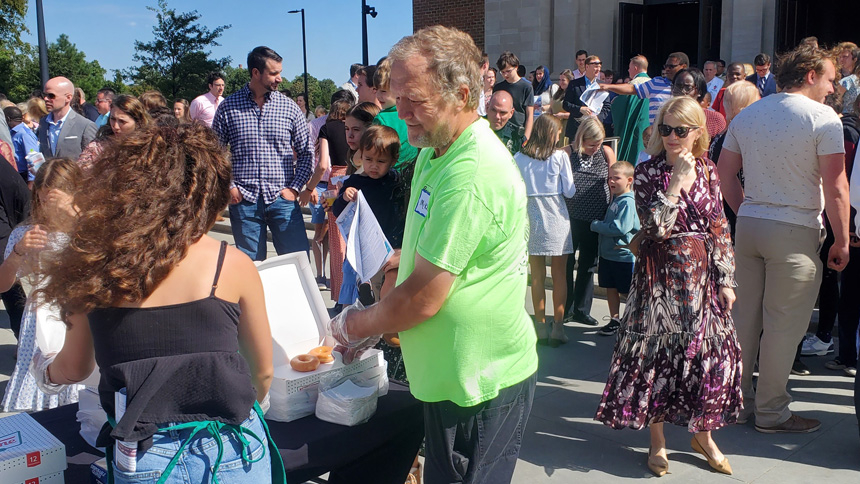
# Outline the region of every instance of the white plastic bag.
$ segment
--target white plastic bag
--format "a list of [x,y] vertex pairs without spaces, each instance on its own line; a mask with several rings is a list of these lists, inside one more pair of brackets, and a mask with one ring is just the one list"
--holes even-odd
[[96,446],[96,439],[102,428],[107,421],[107,416],[101,405],[97,388],[87,386],[78,391],[79,400],[78,398],[79,409],[75,416],[80,425],[80,434],[88,444],[104,453],[104,448]]

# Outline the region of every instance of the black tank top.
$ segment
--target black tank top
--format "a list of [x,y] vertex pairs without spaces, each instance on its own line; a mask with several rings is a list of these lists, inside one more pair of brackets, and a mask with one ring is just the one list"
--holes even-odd
[[100,400],[107,414],[114,417],[114,392],[127,388],[127,411],[113,430],[107,424],[98,438],[98,446],[112,445],[111,438],[132,442],[141,442],[142,450],[150,448],[152,436],[161,424],[169,422],[183,422],[214,420],[239,426],[248,417],[256,397],[247,363],[238,351],[239,304],[218,299],[215,294],[226,249],[226,242],[222,242],[211,292],[207,298],[165,306],[141,308],[102,308],[91,311],[89,318],[96,358],[101,374],[99,386]]

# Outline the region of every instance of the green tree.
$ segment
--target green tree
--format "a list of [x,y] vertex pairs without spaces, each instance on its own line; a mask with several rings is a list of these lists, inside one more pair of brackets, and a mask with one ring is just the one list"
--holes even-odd
[[190,99],[207,90],[205,79],[209,72],[223,69],[230,63],[230,58],[209,59],[211,52],[205,49],[209,46],[219,46],[217,40],[230,25],[219,26],[212,30],[198,23],[201,16],[197,11],[179,13],[168,7],[166,0],[158,0],[158,7],[146,7],[156,14],[156,24],[153,30],[154,39],[149,42],[135,41],[135,53],[132,59],[140,65],[130,68],[127,74],[138,85],[151,87],[159,90],[169,99],[183,98]]
[[28,8],[28,0],[0,0],[0,50],[8,50],[10,51],[22,46],[21,34],[29,31],[24,21]]
[[18,70],[20,69],[21,57],[30,46],[21,40],[21,34],[29,31],[24,21],[28,6],[28,0],[0,0],[0,91],[15,100],[12,93],[17,84]]
[[[64,76],[71,80],[75,86],[83,89],[87,99],[94,99],[98,90],[105,84],[104,75],[106,71],[101,67],[97,61],[87,61],[85,54],[77,49],[76,45],[71,42],[66,34],[61,34],[55,42],[49,43],[47,48],[49,71],[51,77]],[[12,57],[9,62],[12,68],[12,75],[6,79],[0,74],[0,79],[4,79],[8,84],[3,84],[0,80],[0,89],[5,89],[11,99],[22,100],[27,98],[32,91],[41,87],[38,53],[32,46],[28,45],[22,48],[21,53]],[[5,59],[0,53],[0,73],[2,73]]]
[[246,68],[227,66],[223,69],[225,76],[225,88],[224,95],[225,97],[239,90],[250,81],[250,76],[249,72]]
[[[338,88],[334,82],[330,79],[319,80],[308,73],[308,93],[310,98],[309,109],[313,110],[316,106],[321,105],[327,109],[329,108],[331,96]],[[294,96],[304,92],[304,84],[303,75],[299,74],[290,82],[285,86],[292,92]]]

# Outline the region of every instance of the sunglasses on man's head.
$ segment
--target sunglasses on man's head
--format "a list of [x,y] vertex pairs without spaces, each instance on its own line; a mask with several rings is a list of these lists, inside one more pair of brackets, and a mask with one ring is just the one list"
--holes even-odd
[[44,93],[43,96],[43,98],[52,100],[56,98],[57,96],[56,94],[52,93]]
[[674,127],[664,124],[659,124],[657,127],[659,134],[663,137],[667,137],[674,131],[676,135],[680,138],[686,138],[691,130],[699,129],[699,127],[692,127],[682,126]]

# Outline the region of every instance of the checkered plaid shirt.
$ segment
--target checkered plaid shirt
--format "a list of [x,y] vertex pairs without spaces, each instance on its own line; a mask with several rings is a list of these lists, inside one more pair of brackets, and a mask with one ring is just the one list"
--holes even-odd
[[268,92],[262,109],[255,103],[251,89],[246,85],[242,89],[226,98],[217,109],[212,126],[223,144],[230,147],[232,157],[233,179],[231,186],[237,187],[246,201],[256,202],[261,195],[266,204],[271,204],[277,199],[282,188],[291,188],[299,192],[311,177],[313,169],[313,148],[309,142],[309,134],[306,119],[294,102],[279,92]]

